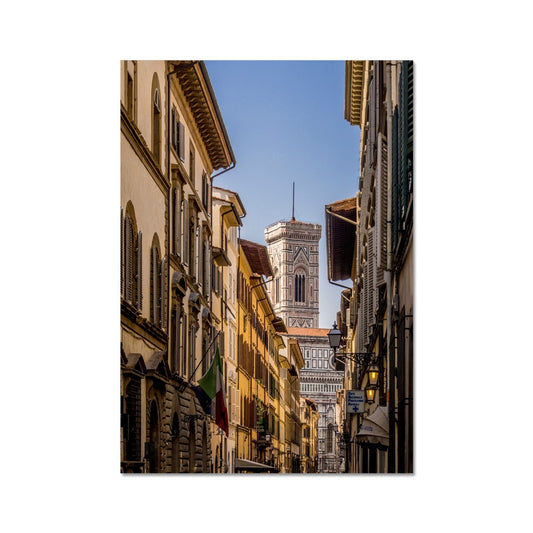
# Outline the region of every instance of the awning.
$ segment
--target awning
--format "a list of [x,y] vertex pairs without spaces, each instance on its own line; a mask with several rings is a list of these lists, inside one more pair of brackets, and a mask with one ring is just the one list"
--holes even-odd
[[352,270],[356,232],[357,209],[356,196],[327,205],[325,209],[327,257],[328,280],[332,281],[340,281],[350,279]]
[[279,473],[279,469],[275,468],[275,467],[252,461],[243,459],[236,459],[235,466],[235,471],[237,472],[260,473],[258,472],[271,473]]
[[389,442],[389,430],[388,407],[378,406],[375,412],[371,415],[363,420],[359,431],[356,435],[356,440],[358,443],[377,444],[384,446],[388,446]]

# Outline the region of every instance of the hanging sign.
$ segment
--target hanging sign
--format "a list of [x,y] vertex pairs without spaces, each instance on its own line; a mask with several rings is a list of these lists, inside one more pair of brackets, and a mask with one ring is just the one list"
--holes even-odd
[[346,413],[351,414],[356,414],[364,412],[364,391],[358,390],[346,390]]

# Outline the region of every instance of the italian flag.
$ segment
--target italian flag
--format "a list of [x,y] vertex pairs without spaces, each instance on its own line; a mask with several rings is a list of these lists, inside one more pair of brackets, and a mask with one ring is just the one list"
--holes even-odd
[[228,416],[225,400],[223,372],[223,368],[218,346],[217,346],[215,356],[210,367],[206,373],[199,381],[200,387],[211,400],[211,413],[214,403],[215,411],[215,418],[216,424],[228,434],[229,429]]

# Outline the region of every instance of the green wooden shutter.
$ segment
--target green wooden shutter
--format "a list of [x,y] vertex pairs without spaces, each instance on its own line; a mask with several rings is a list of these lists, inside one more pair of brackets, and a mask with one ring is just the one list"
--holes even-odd
[[399,129],[398,108],[396,105],[393,117],[393,137],[392,142],[393,146],[392,169],[392,177],[393,181],[392,188],[392,245],[393,249],[396,247],[398,240],[400,204],[399,191],[399,177],[400,171],[399,166]]

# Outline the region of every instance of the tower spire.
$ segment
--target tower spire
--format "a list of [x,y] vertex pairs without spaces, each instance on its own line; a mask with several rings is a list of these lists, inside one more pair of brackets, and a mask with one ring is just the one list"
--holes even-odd
[[292,216],[291,221],[295,221],[294,213],[294,209],[295,193],[295,183],[293,180],[293,193],[292,210]]

